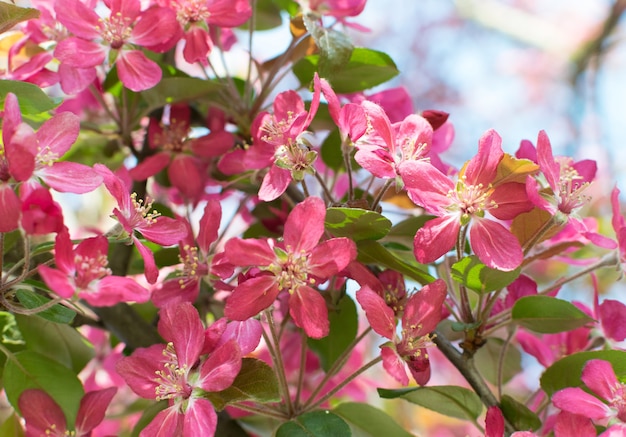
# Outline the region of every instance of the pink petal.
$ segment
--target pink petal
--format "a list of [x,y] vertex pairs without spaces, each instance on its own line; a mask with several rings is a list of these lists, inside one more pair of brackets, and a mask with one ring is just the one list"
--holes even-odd
[[100,18],[95,11],[87,7],[84,3],[79,0],[57,0],[55,3],[56,18],[73,34],[87,40],[96,39],[99,35],[97,28]]
[[376,144],[357,145],[358,149],[354,157],[355,161],[362,167],[370,172],[375,176],[379,178],[393,178],[396,176],[396,172],[394,158],[388,150]]
[[52,188],[60,192],[65,192],[81,194],[93,191],[103,183],[103,178],[94,170],[90,167],[82,164],[66,161],[55,162],[52,166],[37,170],[37,174],[42,178],[44,182]]
[[171,155],[167,152],[160,152],[147,158],[142,161],[135,167],[129,170],[130,176],[135,180],[141,181],[155,175],[167,167],[171,160]]
[[214,131],[207,135],[191,140],[191,148],[195,156],[208,158],[219,157],[230,151],[235,143],[235,139],[232,133],[227,131]]
[[540,364],[547,368],[555,362],[555,351],[550,346],[540,339],[533,335],[524,331],[518,331],[516,338],[523,350],[527,353],[533,356],[538,360]]
[[324,232],[324,222],[326,214],[326,206],[322,199],[318,197],[308,197],[302,202],[295,206],[288,217],[284,227],[284,240],[287,251],[298,254],[303,251],[308,252],[316,246]]
[[184,60],[191,64],[198,62],[203,63],[207,63],[207,57],[211,51],[213,46],[213,43],[207,31],[201,27],[192,25],[188,31],[184,35],[185,44],[183,51]]
[[486,265],[491,268],[507,271],[513,270],[520,266],[523,260],[523,255],[521,247],[516,237],[500,224],[488,219],[474,218],[470,228],[470,243],[472,248],[480,260]]
[[173,343],[180,367],[185,366],[190,369],[195,365],[200,355],[204,342],[204,327],[200,319],[198,312],[191,303],[185,302],[184,303],[168,305],[161,309],[160,314],[160,319],[158,325],[158,331],[165,340]]
[[[181,436],[199,436],[214,436],[217,424],[217,416],[211,402],[205,399],[193,397],[189,399],[189,405],[183,420],[183,428]],[[178,434],[170,434],[173,436]]]
[[433,262],[444,255],[454,247],[460,228],[460,224],[458,218],[451,216],[444,217],[429,220],[416,234],[414,240],[414,253],[418,262],[426,264]]
[[69,299],[74,295],[75,289],[75,285],[70,280],[67,273],[51,268],[46,265],[41,265],[37,268],[39,273],[46,284],[54,293],[63,298]]
[[179,412],[179,407],[175,405],[159,412],[155,417],[139,434],[140,437],[162,437],[183,436],[183,423],[185,415]]
[[61,157],[67,152],[78,137],[80,126],[80,120],[76,115],[70,112],[63,112],[55,115],[44,123],[36,132],[36,137],[39,144],[42,149],[50,148],[48,149]]
[[210,246],[218,238],[218,232],[221,220],[222,212],[220,202],[216,200],[209,200],[204,209],[202,218],[200,220],[199,227],[199,231],[197,239],[198,245],[200,249],[205,255],[208,254]]
[[168,176],[172,185],[178,189],[184,198],[192,201],[201,197],[204,192],[205,184],[205,175],[203,178],[203,169],[200,167],[199,162],[196,158],[186,155],[179,155],[171,162],[168,168]]
[[264,177],[258,194],[260,200],[267,202],[274,200],[284,193],[292,179],[291,172],[288,170],[272,165],[269,172]]
[[255,316],[260,312],[270,307],[274,302],[279,292],[276,282],[276,278],[272,275],[264,275],[248,279],[238,285],[232,293],[226,300],[224,313],[229,319],[242,321]]
[[207,21],[210,24],[222,27],[236,27],[241,25],[247,21],[250,17],[252,12],[250,4],[248,0],[216,0],[211,2],[209,7],[210,15]]
[[[407,302],[402,319],[402,323],[403,327],[412,337],[417,338],[425,335],[433,331],[442,318],[442,306],[447,294],[447,286],[443,280],[439,279],[427,285],[418,292],[411,295]],[[418,326],[413,330],[412,326]]]
[[95,67],[82,68],[69,66],[69,65],[62,63],[58,66],[58,71],[61,87],[64,92],[69,95],[77,94],[84,90],[97,79],[97,72]]
[[606,418],[612,415],[611,409],[597,398],[587,393],[578,387],[573,388],[566,388],[555,393],[552,397],[552,402],[556,407],[573,414],[578,414],[594,420],[598,420]]
[[528,198],[527,193],[526,184],[516,183],[507,183],[498,186],[490,196],[490,200],[496,203],[497,207],[493,208],[489,208],[489,212],[495,217],[501,220],[511,220],[521,213],[530,211],[533,207],[533,203]]
[[77,435],[87,434],[103,421],[107,408],[117,391],[117,388],[112,387],[106,389],[88,392],[81,400],[77,416],[75,428]]
[[274,252],[270,247],[267,240],[257,239],[249,239],[231,238],[226,243],[224,252],[229,262],[235,265],[242,266],[268,266],[275,262],[276,256]]
[[485,437],[504,437],[504,417],[500,409],[496,405],[488,408],[485,420]]
[[560,165],[555,160],[552,152],[552,148],[547,134],[543,130],[538,133],[537,148],[537,162],[541,170],[546,178],[549,185],[555,191],[559,189],[560,169]]
[[166,347],[162,343],[145,348],[140,348],[134,351],[132,355],[121,358],[116,364],[116,371],[126,382],[133,392],[142,397],[148,399],[156,399],[156,388],[159,386],[158,377],[155,372],[162,369],[162,365],[164,358],[163,352]]
[[623,341],[626,337],[626,305],[617,300],[605,299],[599,307],[599,315],[604,333],[607,337],[616,341]]
[[408,386],[409,380],[405,368],[405,363],[402,359],[392,347],[388,346],[381,346],[381,354],[383,362],[383,367],[387,372],[387,373],[393,377],[404,386]]
[[348,102],[342,109],[339,115],[339,119],[336,122],[341,132],[345,132],[354,143],[361,138],[367,131],[367,121],[366,114],[362,106]]
[[155,62],[148,59],[141,51],[134,50],[128,51],[121,51],[116,62],[119,77],[124,86],[132,91],[139,92],[153,87],[161,80],[162,72],[159,66]]
[[204,390],[211,392],[215,392],[223,390],[230,387],[241,369],[242,361],[240,350],[235,340],[230,340],[213,350],[207,359],[203,364],[200,370],[199,386]]
[[162,286],[153,290],[150,300],[157,308],[161,308],[169,304],[173,304],[185,302],[194,303],[198,296],[200,288],[198,280],[189,280],[181,284],[179,278],[174,278],[163,282]]
[[369,286],[365,285],[356,294],[357,300],[365,312],[368,321],[373,330],[380,335],[388,339],[393,339],[395,333],[396,323],[394,312],[385,302],[383,298],[371,289]]
[[[554,433],[555,437],[568,437],[572,436],[581,437],[596,437],[597,433],[593,424],[589,418],[583,416],[562,411],[557,416],[554,428]],[[618,436],[623,436],[623,434],[618,434]]]
[[89,68],[98,66],[104,62],[106,55],[106,49],[99,44],[79,38],[74,37],[70,37],[58,43],[54,52],[55,57],[65,65],[76,68]]
[[602,398],[610,402],[615,398],[616,389],[621,386],[617,379],[613,369],[611,363],[607,361],[598,359],[594,359],[587,362],[584,367],[582,372],[581,379],[590,389]]
[[489,130],[483,135],[479,141],[479,149],[477,154],[469,162],[466,168],[464,175],[467,179],[468,184],[473,185],[477,185],[481,183],[486,186],[494,180],[497,173],[497,167],[504,155],[501,146],[502,139],[495,130]]
[[262,336],[262,327],[260,321],[256,319],[249,319],[244,321],[235,321],[229,322],[223,334],[222,339],[234,339],[238,343],[241,354],[243,356],[250,354],[258,347]]
[[188,233],[188,229],[182,221],[165,216],[161,216],[156,219],[156,223],[153,223],[146,226],[141,225],[137,227],[137,230],[148,240],[163,246],[168,246],[175,245],[186,238]]
[[133,279],[129,277],[107,276],[100,280],[97,286],[97,294],[90,291],[84,292],[79,292],[79,296],[93,306],[111,306],[121,302],[135,302],[140,303],[147,302],[150,297],[150,291],[140,285]]
[[382,140],[391,154],[395,154],[395,148],[394,133],[388,117],[382,107],[370,101],[363,101],[361,104],[365,111],[372,129]]
[[0,216],[0,232],[10,232],[18,228],[19,217],[20,217],[21,204],[19,199],[11,187],[6,184],[0,184],[0,208],[3,212]]
[[52,428],[61,433],[66,432],[66,420],[63,412],[59,406],[45,391],[38,389],[25,389],[19,397],[18,404],[26,424],[28,435],[46,435],[48,429]]
[[356,259],[357,253],[355,242],[347,238],[341,237],[324,241],[312,250],[309,260],[309,274],[321,279],[326,279],[336,274],[348,266],[349,263]]
[[131,37],[129,38],[129,42],[151,49],[157,48],[155,51],[162,52],[164,48],[159,46],[167,43],[174,37],[180,34],[181,28],[176,18],[176,13],[173,9],[160,7],[151,7],[142,13],[132,29]]
[[326,302],[319,292],[307,286],[301,286],[289,297],[289,308],[290,314],[296,325],[304,330],[308,337],[318,339],[327,336],[329,331],[329,326],[328,311],[326,306]]
[[431,213],[438,215],[442,215],[446,213],[445,208],[452,203],[451,199],[448,197],[448,193],[456,187],[451,179],[429,163],[424,161],[405,161],[399,167],[400,174],[411,200]]
[[144,262],[144,271],[145,277],[149,284],[153,284],[157,281],[159,272],[154,259],[154,255],[150,249],[142,243],[141,244],[140,240],[133,236],[132,238],[135,246],[138,250]]

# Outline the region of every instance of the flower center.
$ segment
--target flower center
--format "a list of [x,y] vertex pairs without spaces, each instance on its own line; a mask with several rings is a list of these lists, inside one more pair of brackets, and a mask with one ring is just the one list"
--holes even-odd
[[121,13],[117,11],[117,13],[108,18],[102,18],[98,20],[100,24],[96,26],[96,30],[99,31],[103,39],[110,44],[113,49],[120,49],[128,38],[130,38],[132,30],[130,26],[132,20],[128,17],[123,17]]
[[152,208],[153,200],[147,199],[145,205],[143,199],[137,199],[137,193],[133,192],[130,197],[135,211],[135,213],[131,221],[135,225],[141,222],[143,222],[148,225],[156,223],[157,219],[161,214],[154,210],[150,211]]
[[296,140],[294,143],[290,138],[286,144],[278,147],[274,155],[276,166],[292,171],[292,176],[296,181],[300,181],[304,178],[304,174],[311,169],[311,165],[315,160],[317,156],[316,152],[312,150],[305,139],[301,138]]
[[447,192],[447,197],[453,199],[453,204],[448,208],[461,213],[461,223],[465,225],[468,223],[472,216],[477,216],[482,217],[485,210],[497,207],[496,201],[490,200],[491,190],[491,186],[485,188],[482,183],[475,185],[467,185],[465,175],[457,181],[456,188]]
[[181,152],[187,149],[186,145],[186,141],[189,131],[188,126],[183,123],[176,123],[176,120],[172,120],[172,124],[166,125],[160,122],[161,132],[154,135],[153,140],[153,145],[159,146],[164,150],[174,152]]
[[287,289],[290,294],[292,294],[301,286],[307,285],[314,282],[314,280],[308,278],[308,254],[302,250],[300,254],[288,253],[286,259],[277,264],[271,264],[270,269],[276,276],[279,290]]
[[158,401],[166,399],[182,398],[187,400],[191,395],[192,389],[187,382],[187,376],[188,370],[186,366],[178,367],[178,360],[174,348],[173,343],[169,342],[164,349],[163,352],[165,359],[163,363],[163,369],[155,372],[156,377],[155,381],[159,384],[155,389],[156,399]]
[[277,120],[274,115],[269,116],[269,119],[262,124],[261,131],[265,133],[261,138],[262,140],[272,144],[281,146],[284,142],[284,135],[292,124],[295,118],[293,111],[287,111],[288,116],[287,119]]
[[561,169],[559,181],[558,205],[558,209],[565,214],[569,215],[575,210],[579,208],[589,201],[590,197],[583,194],[583,193],[591,183],[584,181],[582,176],[571,166],[561,162]]
[[184,26],[191,22],[205,21],[209,18],[210,14],[205,1],[191,0],[179,0],[174,2],[175,9],[177,12],[177,18],[180,24]]
[[112,272],[108,267],[108,260],[106,254],[99,253],[95,256],[83,256],[79,254],[75,255],[74,260],[76,271],[75,285],[80,289],[87,289],[92,281],[101,279],[112,274]]

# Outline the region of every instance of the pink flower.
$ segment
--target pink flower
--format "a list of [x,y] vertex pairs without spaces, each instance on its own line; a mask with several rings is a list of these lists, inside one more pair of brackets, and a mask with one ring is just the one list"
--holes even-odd
[[43,435],[53,437],[61,437],[70,435],[78,437],[90,437],[92,430],[98,426],[104,418],[106,410],[117,390],[113,387],[101,390],[88,392],[81,399],[74,430],[68,430],[65,415],[60,407],[45,391],[38,389],[28,389],[23,391],[18,400],[19,407],[26,423],[26,437],[38,437]]
[[[485,420],[485,437],[504,437],[505,435],[504,417],[500,409],[496,405],[488,408]],[[511,434],[511,437],[537,437],[537,434],[530,431],[516,431]]]
[[177,244],[187,236],[188,229],[181,221],[167,217],[162,217],[157,211],[151,211],[152,201],[148,200],[144,203],[141,199],[137,199],[136,193],[130,194],[126,184],[109,169],[101,164],[95,164],[94,169],[104,177],[104,183],[107,189],[116,200],[119,207],[114,209],[113,213],[138,249],[144,261],[145,275],[147,280],[151,283],[155,283],[158,277],[158,272],[152,252],[134,235],[136,230],[150,241],[165,246]]
[[[468,227],[471,247],[481,261],[489,267],[505,271],[515,270],[523,260],[522,250],[518,240],[499,220],[511,220],[519,214],[533,208],[528,201],[524,184],[512,182],[495,185],[498,166],[504,155],[501,146],[501,137],[491,129],[480,138],[478,154],[467,163],[456,182],[453,181],[430,164],[421,160],[407,160],[400,166],[400,173],[407,189],[409,197],[418,205],[437,217],[427,222],[417,233],[414,240],[414,250],[417,260],[422,263],[430,263],[444,255],[455,246],[460,232]],[[491,214],[496,220],[488,217],[487,213]]]
[[44,281],[52,291],[61,297],[69,299],[76,295],[90,304],[96,306],[109,306],[121,302],[146,302],[150,296],[150,292],[128,277],[112,276],[108,263],[107,255],[108,251],[108,241],[106,237],[100,236],[85,239],[74,248],[66,229],[62,229],[57,235],[55,242],[55,259],[56,269],[41,264],[38,270]]
[[213,48],[214,43],[207,26],[215,26],[227,28],[237,27],[245,23],[252,16],[252,9],[248,0],[163,0],[161,4],[166,4],[176,12],[178,20],[185,32],[184,38],[185,44],[183,51],[184,59],[189,63],[199,62],[204,65],[208,65],[207,57]]
[[312,284],[318,284],[335,275],[356,258],[356,248],[354,242],[346,238],[335,238],[319,243],[324,231],[324,222],[326,210],[323,200],[316,197],[309,197],[295,207],[290,214],[284,228],[284,245],[278,245],[271,240],[234,238],[228,241],[225,247],[225,255],[232,265],[247,267],[259,267],[260,273],[241,281],[226,301],[225,316],[233,320],[245,320],[256,315],[272,305],[282,290],[289,291],[289,310],[294,323],[305,331],[308,336],[318,338],[327,336],[329,328],[328,313],[325,301],[320,292],[312,288]]
[[409,297],[403,310],[401,318],[402,322],[402,331],[399,337],[396,331],[396,316],[393,309],[388,306],[383,298],[366,286],[357,291],[357,300],[366,312],[366,316],[374,331],[391,341],[380,347],[385,370],[402,384],[407,385],[409,381],[404,366],[408,366],[410,372],[417,383],[424,386],[430,378],[430,365],[429,358],[426,348],[432,346],[430,333],[434,330],[442,318],[442,306],[447,294],[447,287],[443,280],[439,279],[434,282],[425,286],[418,292]]
[[54,201],[50,193],[46,188],[39,186],[24,189],[21,201],[21,211],[20,224],[22,229],[29,235],[42,235],[60,232],[64,227],[62,210],[59,204]]
[[[142,12],[139,0],[115,0],[106,4],[110,9],[109,16],[101,17],[93,10],[79,0],[56,0],[55,9],[57,18],[69,31],[75,35],[59,42],[55,50],[55,55],[65,67],[70,67],[66,74],[72,74],[72,70],[93,72],[88,75],[95,80],[95,67],[104,64],[110,59],[117,67],[119,77],[124,86],[133,91],[141,91],[152,87],[160,81],[162,73],[160,67],[144,55],[142,51],[134,48],[138,46],[157,51],[166,51],[178,40],[180,29],[174,10],[154,6]],[[90,81],[80,81],[86,86]]]
[[624,400],[626,396],[626,386],[618,380],[610,363],[603,360],[595,359],[587,362],[583,369],[581,379],[585,384],[596,396],[591,395],[579,387],[568,387],[557,392],[551,397],[554,405],[564,411],[604,423],[609,419],[616,418],[622,422],[626,422],[626,404]]
[[260,169],[270,167],[268,172],[265,176],[259,191],[259,198],[264,201],[270,201],[276,199],[285,191],[292,180],[301,181],[304,177],[305,173],[314,171],[312,165],[317,156],[317,152],[313,151],[307,141],[303,138],[303,134],[311,122],[319,106],[320,92],[320,80],[316,73],[314,80],[314,94],[308,113],[305,109],[304,103],[299,95],[294,91],[290,90],[279,94],[276,98],[273,105],[274,113],[270,114],[266,112],[260,113],[253,122],[252,131],[255,136],[253,146],[248,150],[246,161],[250,168]]
[[137,349],[131,356],[122,358],[116,366],[117,370],[134,392],[143,398],[168,401],[169,406],[160,412],[156,416],[140,434],[140,437],[186,435],[213,436],[217,425],[217,416],[211,402],[203,397],[203,392],[214,392],[224,390],[232,384],[241,367],[241,355],[236,342],[232,339],[216,347],[205,348],[205,331],[197,311],[189,302],[165,306],[161,311],[158,329],[160,334],[167,341],[167,345],[155,345],[148,348]]

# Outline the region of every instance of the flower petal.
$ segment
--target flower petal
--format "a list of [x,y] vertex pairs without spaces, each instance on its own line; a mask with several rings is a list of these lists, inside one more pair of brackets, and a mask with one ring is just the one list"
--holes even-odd
[[472,248],[480,260],[488,267],[505,271],[511,271],[520,266],[523,260],[523,253],[518,239],[501,224],[488,219],[474,217],[470,229],[470,243]]
[[117,388],[113,387],[106,389],[88,392],[84,396],[81,400],[79,409],[77,415],[75,427],[76,434],[80,436],[89,434],[93,429],[103,421],[107,409],[110,403],[117,391]]
[[595,420],[603,419],[611,416],[612,412],[610,408],[596,397],[587,393],[578,387],[571,387],[560,390],[552,396],[552,401],[555,406],[567,412],[580,415]]
[[289,297],[289,308],[290,314],[296,325],[304,330],[308,337],[318,339],[327,336],[329,331],[329,326],[328,311],[326,306],[326,302],[319,292],[307,286],[301,286]]
[[396,325],[394,311],[387,305],[382,297],[372,290],[369,286],[365,285],[356,293],[357,300],[365,312],[368,321],[373,330],[380,335],[391,340],[394,336]]
[[288,251],[292,253],[298,254],[303,251],[307,252],[316,247],[324,232],[324,222],[326,214],[326,207],[324,201],[318,197],[308,197],[302,202],[296,205],[291,212],[288,217],[284,227],[284,241]]
[[238,285],[226,300],[224,313],[229,319],[242,321],[255,316],[260,312],[270,307],[274,302],[279,292],[276,282],[276,278],[272,275],[264,275],[248,279]]
[[240,350],[235,340],[229,340],[212,351],[207,359],[202,365],[200,372],[199,386],[203,389],[210,392],[215,392],[223,390],[230,387],[241,369],[242,361]]

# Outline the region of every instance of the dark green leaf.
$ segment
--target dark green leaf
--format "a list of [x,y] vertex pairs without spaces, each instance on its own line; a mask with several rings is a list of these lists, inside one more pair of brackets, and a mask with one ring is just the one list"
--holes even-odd
[[205,395],[213,404],[217,410],[221,410],[229,403],[251,400],[261,403],[274,402],[280,400],[277,380],[274,372],[271,367],[264,362],[260,360],[252,358],[244,358],[241,369],[232,386],[225,390],[218,392],[212,392]]
[[504,345],[504,340],[493,337],[487,339],[487,341],[475,354],[474,359],[477,367],[488,382],[494,385],[498,385],[498,371],[502,368],[502,384],[506,383],[514,376],[521,372],[521,353],[513,344],[509,344],[504,355],[502,364],[500,363],[501,359],[502,349]]
[[320,76],[325,77],[332,77],[344,67],[350,60],[354,47],[346,35],[332,28],[328,28],[323,26],[316,14],[312,13],[303,15],[303,22],[310,35],[312,36],[319,51],[319,58],[317,66]]
[[341,147],[341,139],[338,129],[333,129],[321,145],[321,157],[325,165],[336,171],[343,167],[343,161],[344,163]]
[[356,208],[331,207],[327,209],[325,221],[325,229],[336,237],[348,237],[355,241],[364,240],[377,240],[385,236],[391,227],[391,222],[385,217],[378,213],[368,210]]
[[[28,114],[33,115],[38,114],[52,110],[61,103],[60,99],[54,100],[47,96],[41,88],[33,84],[19,81],[7,80],[0,80],[0,106],[4,108],[6,95],[10,92],[16,94],[22,114]],[[0,3],[2,5],[7,3]]]
[[275,437],[351,437],[351,432],[349,426],[343,419],[327,410],[322,411],[315,411],[307,413],[297,417],[291,421],[287,422],[280,426],[276,432]]
[[408,389],[391,390],[383,389],[378,389],[379,395],[383,398],[401,398],[413,403],[448,416],[466,420],[470,420],[475,421],[482,412],[483,406],[479,397],[472,391],[463,387],[453,386],[433,386],[429,387],[420,387]]
[[77,330],[67,325],[51,322],[40,317],[36,316],[27,316],[19,314],[15,316],[19,328],[26,343],[26,349],[37,352],[71,369],[76,373],[80,372],[85,366],[94,356],[94,352],[93,348]]
[[[37,313],[37,315],[49,321],[61,324],[70,324],[76,315],[76,311],[59,304],[57,304],[43,311]],[[29,290],[22,289],[17,291],[16,295],[19,301],[28,309],[34,309],[42,306],[50,302],[50,299]]]
[[500,407],[505,418],[512,424],[515,429],[522,430],[536,430],[543,424],[536,414],[524,405],[507,395],[503,395],[500,401]]
[[371,240],[362,240],[357,242],[358,256],[358,260],[365,264],[373,264],[395,270],[407,276],[423,285],[433,282],[436,279],[419,268],[403,261],[394,255],[378,242]]
[[504,288],[515,280],[521,272],[521,268],[506,272],[490,268],[485,265],[479,260],[477,256],[473,255],[461,259],[452,266],[451,274],[454,280],[479,293],[486,293]]
[[400,222],[392,227],[388,234],[380,241],[384,243],[394,243],[399,244],[406,248],[406,249],[413,250],[413,244],[414,238],[418,230],[423,227],[426,222],[433,217],[429,215],[422,215],[409,218]]
[[321,339],[308,339],[308,345],[320,358],[322,368],[327,372],[338,358],[352,342],[356,338],[358,326],[358,320],[356,306],[354,302],[348,295],[344,295],[337,307],[334,311],[329,311],[330,330],[329,335]]
[[377,437],[381,436],[390,437],[411,437],[412,435],[401,427],[396,421],[383,411],[366,403],[347,402],[342,403],[331,411],[344,419],[351,428],[353,436],[366,437]]
[[572,330],[594,321],[588,316],[570,302],[549,296],[534,295],[520,298],[514,305],[512,311],[512,319],[524,327],[530,330],[541,333],[558,333]]
[[[257,0],[255,6],[255,13],[254,30],[258,31],[276,28],[282,24],[281,9],[274,0]],[[245,29],[249,29],[250,25],[250,21],[249,21],[240,26]]]
[[162,248],[158,249],[154,252],[154,256],[156,265],[160,268],[166,266],[171,266],[175,265],[180,264],[180,249],[177,247],[170,247],[168,248]]
[[618,378],[626,377],[626,352],[618,350],[606,350],[602,351],[597,351],[581,352],[573,354],[561,359],[553,364],[545,371],[541,377],[540,382],[542,388],[550,397],[557,391],[567,387],[574,387],[583,386],[581,379],[582,370],[587,361],[594,359],[602,359],[610,362]]
[[[330,82],[335,92],[339,94],[352,93],[362,91],[383,83],[395,77],[399,72],[393,60],[386,53],[364,48],[355,48],[352,52],[349,62],[341,69],[327,78]],[[320,55],[309,55],[295,64],[293,68],[294,73],[305,87],[312,81],[314,74],[318,69],[318,64],[320,59]]]
[[37,352],[27,350],[14,354],[14,358],[7,359],[4,371],[4,387],[9,401],[14,408],[19,411],[18,404],[19,397],[24,390],[31,388],[37,388],[45,391],[59,404],[68,420],[68,425],[73,427],[81,398],[84,394],[82,384],[73,371],[61,364]]
[[4,2],[0,2],[0,34],[1,34],[9,30],[18,23],[32,19],[38,18],[40,14],[39,10],[30,8],[19,7],[13,4]]

